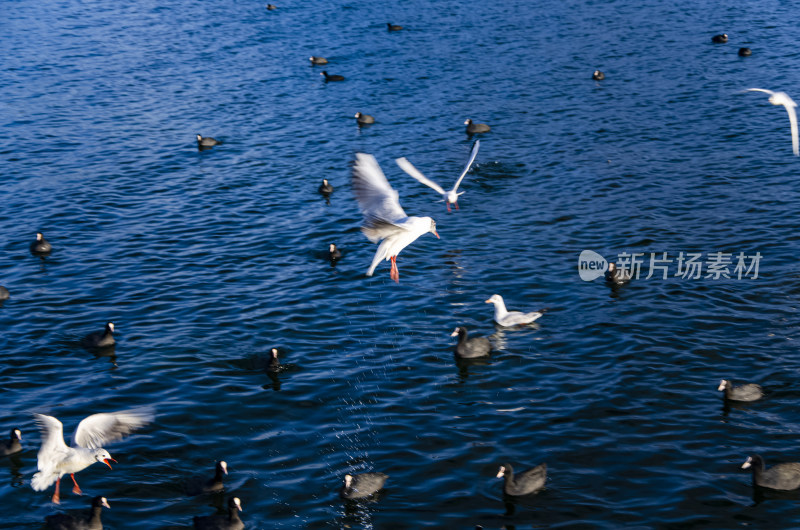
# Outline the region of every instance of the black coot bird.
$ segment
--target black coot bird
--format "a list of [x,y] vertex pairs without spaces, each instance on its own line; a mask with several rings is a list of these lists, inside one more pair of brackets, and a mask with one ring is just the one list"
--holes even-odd
[[459,336],[459,339],[455,349],[456,356],[463,359],[468,359],[489,356],[491,349],[491,345],[488,339],[484,337],[468,338],[468,332],[465,327],[459,326],[452,332],[451,337]]
[[329,246],[328,255],[328,259],[333,262],[341,258],[342,254],[340,250],[337,248],[335,244],[330,244]]
[[752,55],[752,51],[751,49],[746,47],[743,47],[738,49],[738,54],[741,57],[751,56]]
[[372,124],[376,121],[373,116],[364,114],[360,112],[356,112],[355,117],[359,125],[367,125]]
[[240,499],[237,497],[231,497],[228,502],[228,515],[223,515],[219,514],[207,516],[196,516],[193,518],[194,528],[201,530],[240,530],[244,528],[244,524],[241,520],[238,512],[242,510]]
[[267,10],[276,10],[277,8],[278,7],[272,4],[268,4],[266,7]]
[[608,269],[605,274],[605,278],[606,282],[619,285],[629,282],[632,278],[632,274],[630,270],[617,268],[615,263],[608,263]]
[[211,137],[204,137],[198,133],[196,136],[197,141],[198,149],[201,150],[222,144],[223,142],[215,139]]
[[30,245],[30,250],[32,254],[41,256],[49,254],[52,250],[52,246],[44,237],[42,233],[36,233],[36,238]]
[[22,451],[21,440],[21,431],[15,428],[11,430],[10,439],[6,442],[0,445],[0,456],[6,456]]
[[726,34],[717,34],[719,35],[714,35],[711,40],[715,43],[727,43],[728,41],[728,35]]
[[6,300],[10,298],[10,294],[7,288],[3,286],[0,286],[0,301]]
[[359,499],[366,498],[374,494],[383,488],[388,476],[388,475],[378,472],[370,472],[354,475],[347,474],[344,478],[344,482],[339,494],[342,499]]
[[312,65],[321,65],[328,64],[328,60],[326,58],[318,56],[311,56],[310,59]]
[[722,379],[717,391],[724,391],[724,398],[727,400],[748,402],[746,401],[756,401],[764,396],[761,386],[752,383],[734,386],[731,381]]
[[83,343],[88,348],[106,348],[115,345],[115,340],[113,335],[115,328],[113,322],[108,322],[105,326],[104,332],[93,332],[85,337]]
[[343,81],[345,80],[344,76],[338,75],[331,75],[326,71],[322,71],[321,73],[324,77],[326,82],[333,81]]
[[543,463],[533,468],[520,473],[515,476],[512,466],[507,463],[501,466],[496,476],[499,478],[504,477],[504,483],[503,490],[505,494],[512,496],[521,496],[533,493],[544,486],[546,478],[547,464]]
[[487,124],[479,123],[473,123],[472,119],[468,119],[463,123],[467,126],[466,129],[467,134],[472,134],[489,132],[491,129]]
[[592,79],[599,81],[599,80],[603,80],[605,79],[605,75],[602,71],[598,70],[595,70],[592,76]]
[[327,179],[323,179],[322,183],[318,188],[318,192],[326,196],[333,192],[334,190],[333,186],[329,183]]
[[194,496],[206,493],[220,492],[224,489],[223,476],[228,474],[226,461],[218,461],[215,465],[215,473],[213,477],[207,479],[204,477],[194,477],[189,480],[186,485],[186,491],[189,496]]
[[754,455],[747,458],[746,462],[742,466],[743,470],[752,466],[753,485],[778,490],[794,490],[800,487],[800,463],[784,463],[778,464],[765,471],[765,464],[763,458],[759,455]]
[[279,353],[276,348],[272,348],[270,354],[270,358],[268,362],[267,369],[268,372],[276,373],[280,371],[280,362],[278,357]]
[[64,513],[48,516],[45,519],[47,528],[54,530],[102,530],[101,513],[103,507],[110,509],[110,505],[105,497],[99,496],[93,498],[92,503],[92,507],[87,517],[80,517]]
[[403,29],[403,26],[399,25],[395,25],[390,23],[387,23],[387,24],[388,31],[398,31]]

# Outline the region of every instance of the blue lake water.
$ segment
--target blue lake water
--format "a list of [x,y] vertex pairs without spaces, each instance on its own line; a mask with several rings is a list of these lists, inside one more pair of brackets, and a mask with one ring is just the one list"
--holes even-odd
[[[182,528],[224,506],[227,494],[241,497],[246,528],[679,528],[798,527],[800,494],[754,494],[750,475],[739,466],[757,452],[770,464],[800,460],[797,243],[798,159],[792,156],[787,114],[751,86],[800,95],[795,6],[780,2],[566,1],[451,2],[289,1],[268,12],[262,2],[129,2],[5,2],[0,82],[0,197],[0,282],[13,296],[0,307],[0,434],[19,426],[26,449],[14,458],[0,460],[1,528],[39,528],[49,513],[84,510],[93,495],[106,495],[113,509],[102,514],[106,528]],[[86,496],[73,495],[65,478],[61,508],[29,487],[39,445],[33,411],[61,418],[69,434],[86,415],[149,405],[156,407],[156,423],[107,448],[119,462],[112,470],[95,465],[76,476]],[[423,236],[400,254],[397,286],[383,263],[371,279],[363,276],[376,248],[360,232],[361,216],[350,188],[350,165],[357,150],[375,154],[410,215],[433,215],[441,237]],[[761,254],[757,279],[693,279],[678,277],[641,279],[619,289],[578,278],[578,255],[588,248],[612,260],[620,253]],[[473,144],[462,124],[467,117],[492,126],[464,183],[459,210],[448,214],[435,193],[404,174],[392,161],[402,155],[444,187],[454,182]],[[547,461],[547,489],[511,504],[504,500],[496,469],[507,460],[520,470]],[[391,476],[378,502],[347,506],[336,497],[344,473],[379,470]],[[449,333],[460,323],[498,346],[487,362],[456,365]],[[487,297],[501,293],[511,309],[550,309],[535,326],[496,331]],[[190,497],[183,494],[186,478],[211,472],[217,458],[229,462],[225,495]],[[761,383],[768,397],[752,405],[724,408],[717,386],[722,378]],[[81,338],[108,321],[118,326],[116,356],[96,356],[81,347]],[[55,248],[44,260],[29,255],[28,245],[41,230]],[[266,360],[271,347],[281,350],[282,371],[269,375]],[[196,133],[224,140],[224,145],[198,152]],[[345,254],[334,268],[323,257],[331,241]],[[336,186],[328,204],[315,190],[323,177]],[[375,125],[359,129],[353,116],[358,110],[376,117]],[[323,83],[322,70],[347,77],[343,83]],[[311,54],[329,58],[326,67],[310,67]],[[728,44],[712,44],[711,35],[726,32]],[[754,49],[747,59],[736,56],[742,45]],[[590,78],[598,67],[607,75],[601,83]],[[390,34],[387,21],[406,27]]]

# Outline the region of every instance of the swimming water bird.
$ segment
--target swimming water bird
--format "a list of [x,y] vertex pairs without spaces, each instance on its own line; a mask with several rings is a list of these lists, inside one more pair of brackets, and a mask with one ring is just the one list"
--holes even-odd
[[506,463],[501,465],[496,476],[498,478],[504,478],[503,490],[505,494],[512,496],[521,496],[533,493],[544,486],[546,480],[547,464],[543,463],[531,469],[521,472],[515,476],[513,468],[510,464]]
[[759,91],[770,95],[768,102],[774,105],[783,105],[785,108],[789,116],[792,139],[792,148],[795,156],[800,156],[800,150],[798,144],[798,130],[796,113],[795,109],[797,105],[785,92],[774,92],[769,90],[756,88],[751,88],[746,91]]
[[742,465],[742,469],[746,469],[752,466],[752,477],[753,485],[778,490],[792,490],[800,488],[800,463],[784,463],[778,464],[766,471],[763,458],[759,455],[754,455],[747,458],[746,462]]
[[326,71],[322,71],[320,75],[324,76],[326,82],[333,81],[344,81],[345,79],[343,76],[339,75],[331,75]]
[[36,233],[36,238],[30,245],[30,250],[32,254],[41,256],[49,254],[52,250],[52,246],[44,237],[42,233]]
[[354,475],[347,474],[344,478],[344,482],[339,494],[342,499],[359,499],[368,497],[374,494],[383,488],[388,477],[388,475],[378,472],[370,472]]
[[387,23],[387,24],[388,31],[398,31],[403,29],[403,26],[399,25],[395,25],[390,23]]
[[199,495],[203,493],[212,493],[224,490],[223,476],[228,474],[226,461],[218,461],[215,465],[215,474],[211,478],[199,477],[194,477],[189,480],[186,485],[186,491],[188,495],[193,496]]
[[43,491],[55,481],[56,487],[52,500],[55,504],[60,502],[59,489],[61,476],[68,473],[74,482],[73,492],[80,495],[82,493],[73,475],[96,462],[103,462],[111,468],[109,461],[116,462],[102,446],[120,439],[152,421],[153,417],[148,408],[110,413],[100,413],[89,416],[80,422],[73,436],[71,448],[64,443],[62,423],[54,417],[41,414],[34,415],[41,433],[42,444],[38,454],[38,472],[32,476],[31,485],[35,491]]
[[239,497],[231,497],[228,502],[228,515],[217,514],[208,516],[195,516],[193,519],[194,528],[201,530],[240,530],[244,528],[244,524],[239,517],[239,513],[242,509]]
[[115,344],[115,340],[113,334],[115,330],[115,326],[112,322],[108,322],[105,326],[104,332],[94,332],[86,336],[83,341],[84,345],[89,348],[106,348]]
[[456,193],[462,180],[469,170],[478,152],[480,141],[476,140],[473,145],[469,159],[455,184],[451,190],[446,191],[440,186],[426,177],[411,164],[405,157],[396,159],[398,166],[411,176],[420,182],[428,186],[444,196],[444,201],[446,205],[448,212],[451,211],[450,204],[454,204],[457,210],[458,208],[457,197],[465,192]]
[[630,270],[617,268],[614,262],[608,264],[608,269],[605,273],[605,280],[610,283],[617,284],[621,284],[629,282],[632,278],[632,273]]
[[396,263],[396,258],[400,251],[424,234],[430,232],[439,238],[434,220],[429,217],[408,217],[400,205],[398,193],[391,187],[376,160],[372,155],[357,152],[352,174],[352,186],[364,218],[362,231],[371,242],[376,243],[381,242],[365,275],[371,276],[381,260],[391,260],[391,271],[390,276],[395,282],[399,282],[399,273]]
[[329,246],[328,255],[328,259],[331,261],[335,261],[341,258],[342,254],[340,250],[337,248],[335,244],[330,244]]
[[489,356],[491,349],[491,345],[488,339],[484,337],[468,338],[468,332],[465,327],[459,326],[451,333],[451,337],[458,336],[459,339],[455,349],[456,356],[463,359],[468,359]]
[[198,133],[196,136],[198,148],[200,150],[222,144],[222,142],[211,137],[204,137]]
[[746,47],[743,47],[738,49],[738,54],[741,57],[751,56],[752,55],[752,51],[751,49]]
[[280,371],[280,362],[278,356],[279,352],[276,348],[272,348],[270,354],[270,358],[267,367],[267,371],[270,372],[275,373]]
[[87,517],[79,517],[69,514],[64,513],[47,516],[45,519],[47,529],[54,530],[102,530],[103,526],[101,519],[101,512],[103,507],[110,509],[110,506],[106,498],[101,496],[97,496],[92,499],[91,508]]
[[605,74],[601,71],[597,70],[596,69],[591,77],[595,80],[604,80],[605,78]]
[[722,379],[717,391],[724,391],[724,398],[728,400],[739,401],[756,401],[764,396],[761,386],[752,383],[734,386],[731,381]]
[[467,134],[472,134],[488,132],[492,129],[486,124],[480,123],[473,123],[472,119],[468,119],[463,123],[467,126],[466,129]]
[[321,65],[328,64],[328,60],[326,58],[318,56],[311,56],[310,59],[312,65]]
[[363,114],[360,112],[356,112],[355,117],[359,125],[366,125],[373,124],[375,121],[374,117],[370,115]]
[[728,41],[728,35],[726,34],[717,34],[719,35],[714,35],[711,40],[715,43],[727,43]]
[[540,318],[543,314],[544,310],[525,313],[517,311],[507,311],[503,298],[497,294],[493,294],[485,303],[494,303],[494,320],[502,326],[507,327],[531,323]]
[[272,4],[268,4],[266,7],[267,10],[276,10],[277,8],[278,7]]
[[0,456],[6,456],[20,452],[22,450],[21,441],[21,432],[18,428],[11,429],[10,437],[8,441],[0,444]]
[[327,196],[328,195],[334,191],[334,187],[329,183],[327,179],[323,179],[322,182],[318,188],[318,192],[322,194]]
[[3,286],[0,286],[0,301],[6,300],[10,298],[10,294],[7,288]]

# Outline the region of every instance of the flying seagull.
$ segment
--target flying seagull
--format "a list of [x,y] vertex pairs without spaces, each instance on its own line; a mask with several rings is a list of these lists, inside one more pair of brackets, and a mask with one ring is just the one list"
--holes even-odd
[[756,91],[765,93],[770,95],[768,102],[774,105],[783,105],[786,109],[789,116],[791,131],[793,152],[795,156],[800,156],[800,148],[798,144],[798,130],[796,113],[795,108],[797,105],[785,92],[774,92],[769,90],[756,88],[751,88],[746,91]]
[[457,200],[459,195],[463,194],[464,192],[457,193],[457,190],[462,180],[470,168],[478,152],[480,141],[476,140],[473,145],[469,159],[460,176],[453,187],[450,191],[446,191],[437,184],[426,177],[411,164],[405,157],[396,159],[396,163],[408,174],[420,182],[428,186],[444,196],[448,212],[451,211],[450,204],[454,204],[457,210],[458,208]]
[[381,260],[391,260],[391,271],[390,276],[395,282],[399,282],[399,273],[396,263],[396,258],[400,251],[424,234],[430,232],[439,238],[434,220],[429,217],[408,217],[399,203],[399,195],[390,185],[373,155],[362,153],[356,153],[356,160],[353,168],[352,183],[354,192],[364,217],[362,231],[371,242],[376,243],[381,242],[366,273],[367,276],[372,276],[375,269]]
[[150,411],[145,409],[106,413],[100,413],[89,416],[80,422],[74,434],[71,448],[64,443],[62,423],[54,417],[41,414],[34,415],[41,433],[42,444],[38,454],[38,472],[32,476],[31,485],[35,491],[45,490],[55,481],[56,487],[52,500],[55,504],[60,502],[59,492],[60,478],[65,474],[70,474],[74,484],[73,492],[80,495],[82,493],[73,475],[96,462],[103,462],[111,468],[109,461],[117,462],[101,446],[120,439],[150,422],[153,417]]

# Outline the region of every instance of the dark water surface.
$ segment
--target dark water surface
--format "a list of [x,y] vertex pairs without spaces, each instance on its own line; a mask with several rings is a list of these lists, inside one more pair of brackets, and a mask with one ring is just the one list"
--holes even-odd
[[[792,156],[786,111],[745,88],[761,87],[800,96],[795,6],[783,2],[533,1],[485,2],[287,2],[268,12],[263,2],[87,1],[5,2],[0,80],[0,191],[0,281],[13,295],[0,309],[0,434],[21,427],[25,452],[0,462],[1,528],[37,528],[57,508],[30,487],[39,441],[30,412],[52,413],[69,433],[88,414],[154,404],[157,422],[108,450],[120,462],[111,471],[96,464],[77,476],[86,496],[72,495],[66,478],[61,510],[83,510],[92,495],[107,495],[106,528],[179,528],[222,505],[228,492],[241,497],[247,528],[685,528],[788,528],[800,526],[799,494],[755,496],[741,462],[758,451],[769,464],[800,460],[797,233],[798,159]],[[349,186],[349,164],[358,150],[375,154],[409,214],[435,216],[442,240],[426,235],[400,254],[398,286],[383,263],[372,279],[363,276],[375,249],[359,231],[361,218]],[[762,253],[758,279],[642,279],[620,289],[579,280],[576,258],[586,248],[612,258],[620,252]],[[460,211],[447,214],[435,193],[402,173],[392,160],[402,155],[443,186],[453,183],[471,148],[462,123],[468,117],[493,126],[464,185]],[[507,507],[495,472],[504,460],[521,469],[548,462],[547,489]],[[350,506],[336,498],[342,475],[368,469],[391,475],[379,502]],[[457,367],[449,333],[458,323],[498,344],[491,361]],[[495,331],[488,296],[502,293],[512,309],[551,309],[534,327]],[[724,410],[716,387],[722,377],[764,384],[769,395],[759,403]],[[229,463],[226,495],[187,498],[182,489],[187,477],[212,471],[215,458]],[[96,356],[81,348],[80,339],[110,319],[119,330],[115,357]],[[44,261],[28,254],[28,244],[40,229],[56,248]],[[346,76],[346,82],[325,84],[310,55],[326,56],[328,72]],[[270,377],[265,360],[271,347],[281,349],[283,370]],[[218,137],[224,145],[198,153],[194,134]],[[334,268],[321,257],[332,241],[346,253]],[[315,191],[322,177],[337,187],[328,204]],[[373,114],[377,124],[358,130],[354,112]],[[710,36],[728,32],[729,44],[712,45]],[[751,46],[753,57],[738,58],[738,47]],[[406,30],[388,33],[385,22],[403,24]],[[590,79],[596,67],[607,73],[605,82]]]

